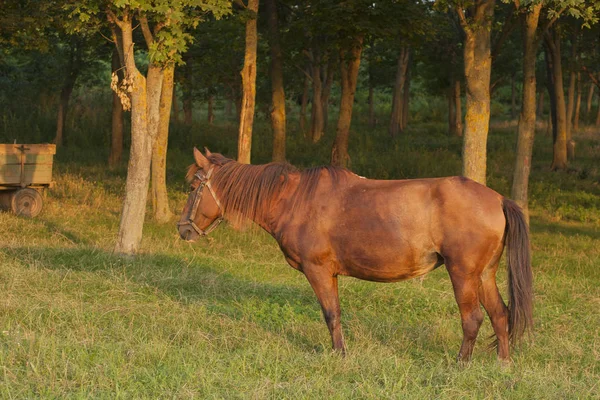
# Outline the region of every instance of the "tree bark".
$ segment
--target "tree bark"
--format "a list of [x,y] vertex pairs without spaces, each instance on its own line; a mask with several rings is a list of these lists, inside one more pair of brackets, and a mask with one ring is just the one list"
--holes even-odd
[[259,0],[248,0],[248,4],[247,9],[253,13],[253,16],[248,19],[246,23],[245,55],[244,62],[244,66],[241,72],[243,89],[238,142],[238,157],[237,161],[245,164],[249,164],[251,160],[252,132],[255,109],[256,83],[256,68],[257,46],[258,39],[257,34],[257,21],[259,4]]
[[361,55],[362,51],[363,37],[359,35],[349,51],[343,48],[340,51],[340,62],[341,82],[342,90],[341,95],[340,110],[337,124],[336,137],[332,148],[331,163],[334,166],[347,167],[349,162],[348,147],[349,132],[351,124],[353,104],[357,83]]
[[173,115],[172,119],[175,123],[179,123],[179,108],[175,79],[174,77],[173,91],[172,98],[172,111]]
[[576,88],[576,80],[577,75],[575,71],[571,70],[569,74],[569,83],[567,103],[566,120],[567,121],[566,128],[566,138],[567,142],[571,140],[572,136],[574,113],[575,106]]
[[411,83],[410,74],[410,55],[407,63],[406,70],[406,74],[404,86],[403,91],[403,101],[401,122],[400,131],[404,132],[407,126],[409,117],[409,112],[410,90],[410,81]]
[[279,37],[278,16],[276,2],[275,0],[266,0],[266,8],[268,16],[269,42],[271,61],[271,82],[272,104],[270,115],[273,134],[273,144],[272,161],[277,162],[281,162],[285,161],[286,155],[286,111],[285,96],[283,80],[283,68],[282,51]]
[[591,112],[592,108],[593,96],[595,88],[595,86],[591,81],[589,88],[587,99],[586,108],[586,116],[589,116]]
[[374,89],[370,79],[369,81],[368,103],[368,124],[370,128],[374,128],[376,124],[375,122],[374,103]]
[[544,109],[545,91],[544,92],[543,90],[539,92],[537,107],[537,117],[541,117],[540,118],[543,116]]
[[456,113],[455,122],[455,134],[460,137],[462,137],[464,128],[463,123],[462,110],[461,87],[461,81],[458,79],[456,79],[454,85],[455,112]]
[[409,56],[409,49],[403,45],[398,56],[395,84],[392,101],[392,111],[390,121],[389,129],[388,129],[390,136],[395,137],[397,136],[401,129],[401,123],[403,104],[403,99],[402,94],[404,87]]
[[209,125],[213,125],[214,119],[214,96],[211,92],[208,97],[207,106],[207,121]]
[[553,160],[551,166],[551,170],[566,169],[567,165],[567,116],[564,96],[563,79],[561,60],[561,39],[559,31],[554,29],[552,34],[547,33],[545,38],[547,47],[550,53],[553,76],[552,78],[555,109],[555,120],[553,120]]
[[542,3],[538,3],[532,6],[524,16],[522,23],[523,53],[523,83],[521,109],[519,118],[516,155],[511,194],[512,199],[523,209],[527,221],[529,221],[528,202],[528,185],[531,168],[532,151],[534,140],[536,120],[536,61],[539,42],[536,34],[538,26]]
[[300,130],[304,136],[306,133],[306,113],[308,101],[309,93],[309,84],[310,84],[308,76],[305,76],[304,79],[303,91],[301,101],[300,114],[299,116]]
[[463,19],[462,27],[465,33],[464,50],[464,62],[466,85],[466,109],[463,149],[463,163],[462,174],[482,184],[486,184],[487,138],[489,129],[490,111],[490,80],[492,59],[491,54],[490,36],[494,12],[495,0],[475,0],[475,10],[472,24]]
[[329,100],[334,79],[334,74],[335,64],[334,60],[328,57],[328,61],[326,67],[323,68],[324,74],[325,75],[323,78],[324,84],[322,92],[322,98],[321,102],[323,107],[324,132],[327,130],[329,118],[328,115],[329,104]]
[[318,50],[314,51],[311,50],[311,70],[313,94],[311,112],[311,127],[309,136],[312,142],[315,143],[319,142],[323,135],[324,129],[323,106],[321,102],[322,100],[321,62],[321,58]]
[[126,16],[119,25],[122,33],[122,43],[127,76],[133,79],[134,83],[131,95],[131,143],[125,194],[115,252],[127,254],[133,254],[138,251],[141,243],[150,175],[150,168],[153,144],[157,131],[159,111],[160,93],[162,86],[162,69],[152,64],[149,65],[147,77],[143,76],[136,67],[133,52],[134,45],[132,23],[131,19]]
[[[108,163],[110,168],[114,168],[121,162],[123,149],[123,108],[118,94],[114,91],[112,91],[112,118],[111,141],[111,145]],[[121,69],[121,64],[118,52],[115,48],[112,55],[112,63],[111,61],[112,72],[117,74],[120,81],[123,79],[124,75]]]
[[[600,92],[599,90],[598,97],[598,107],[596,119],[595,125],[598,126],[596,127],[600,126]],[[599,73],[599,77],[600,79],[600,75]]]
[[172,104],[174,80],[174,66],[165,67],[160,96],[158,128],[157,134],[153,149],[151,169],[152,179],[152,202],[154,213],[154,217],[158,222],[165,223],[170,221],[172,214],[169,207],[167,187],[166,186],[166,157],[167,153],[170,116]]
[[193,63],[191,55],[187,52],[184,58],[185,62],[184,79],[184,84],[182,88],[183,94],[183,101],[184,123],[186,125],[192,125],[193,119],[193,115],[192,111],[193,105],[193,68],[192,63]]
[[579,129],[579,124],[581,104],[582,93],[582,89],[581,74],[577,72],[577,81],[576,98],[574,115],[573,124],[573,133],[576,133]]
[[61,147],[65,141],[64,130],[70,98],[76,82],[80,69],[78,54],[76,53],[80,50],[71,47],[71,53],[67,68],[67,72],[60,96],[58,111],[57,116],[56,133],[53,142],[57,147]]
[[511,115],[512,119],[516,118],[517,113],[516,108],[516,80],[514,74],[511,77]]
[[457,128],[456,120],[455,95],[454,85],[448,88],[448,123],[449,125],[448,132],[450,136],[457,136],[456,128]]

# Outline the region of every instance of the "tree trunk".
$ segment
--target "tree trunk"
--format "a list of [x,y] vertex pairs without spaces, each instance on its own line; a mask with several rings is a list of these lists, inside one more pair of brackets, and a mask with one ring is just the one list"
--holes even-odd
[[406,68],[406,76],[403,91],[403,98],[402,113],[400,131],[404,132],[406,128],[408,123],[409,113],[410,88],[410,56]]
[[303,92],[301,100],[300,115],[299,114],[300,131],[304,136],[306,132],[306,113],[308,101],[309,93],[309,84],[310,84],[308,76],[305,76],[304,81]]
[[455,112],[456,113],[455,122],[456,126],[455,127],[455,134],[460,137],[464,136],[463,135],[463,129],[464,129],[463,125],[461,93],[461,81],[458,79],[456,79],[454,85]]
[[135,65],[133,53],[133,33],[131,19],[126,18],[121,24],[123,53],[125,54],[125,63],[127,75],[135,80],[131,94],[131,141],[130,154],[123,206],[115,251],[116,253],[133,254],[138,251],[141,243],[150,175],[153,142],[157,131],[160,99],[160,93],[162,86],[162,70],[158,67],[150,64],[147,77],[142,76]]
[[285,161],[286,155],[286,113],[285,96],[283,80],[283,70],[282,51],[279,37],[278,16],[276,4],[276,0],[266,0],[266,6],[268,17],[269,41],[271,60],[271,80],[272,106],[270,114],[273,133],[273,144],[272,161],[277,162],[281,162]]
[[243,89],[238,142],[238,157],[237,161],[245,164],[249,164],[251,160],[252,132],[255,109],[256,81],[256,68],[257,46],[258,39],[257,34],[257,23],[259,0],[248,0],[248,4],[247,9],[254,14],[246,21],[245,55],[244,62],[244,66],[241,72]]
[[409,49],[402,45],[398,59],[397,64],[396,77],[392,102],[392,110],[389,128],[389,134],[393,137],[397,136],[401,128],[401,123],[403,103],[402,91],[403,91],[406,78],[406,73],[409,56]]
[[595,88],[595,86],[593,82],[590,82],[590,84],[587,98],[586,109],[586,116],[589,116],[591,113],[592,108],[593,96]]
[[546,40],[547,48],[550,52],[553,77],[552,77],[554,101],[555,105],[555,120],[553,120],[553,161],[551,166],[551,170],[566,169],[567,165],[567,116],[564,96],[563,79],[561,60],[561,40],[559,31],[554,29],[552,34],[546,34]]
[[515,119],[517,114],[516,107],[516,88],[515,83],[516,85],[516,80],[514,74],[511,77],[511,119]]
[[456,136],[457,134],[456,130],[457,126],[456,121],[455,96],[455,91],[454,85],[448,89],[448,120],[449,128],[448,133],[452,136]]
[[321,59],[318,50],[316,51],[311,51],[312,56],[311,65],[311,70],[313,94],[311,113],[311,127],[309,136],[312,142],[315,143],[319,142],[323,135],[324,127],[322,97],[321,64],[320,66]]
[[539,94],[537,106],[537,117],[540,117],[540,119],[543,115],[544,109],[545,91],[543,91],[543,90],[539,92]]
[[233,100],[229,97],[227,97],[225,105],[225,112],[226,116],[231,117],[233,114]]
[[339,115],[337,124],[336,137],[332,148],[331,163],[334,166],[347,167],[349,161],[348,148],[349,130],[350,130],[354,97],[356,89],[362,49],[363,37],[359,36],[354,44],[348,53],[342,48],[340,51],[340,61],[341,83],[342,89]]
[[529,221],[528,206],[528,184],[531,167],[532,150],[534,141],[536,118],[536,66],[537,50],[539,43],[536,35],[542,3],[532,6],[525,15],[522,22],[523,52],[523,81],[521,110],[519,118],[516,155],[511,194],[512,199],[523,209],[527,221]]
[[327,65],[323,70],[325,75],[323,78],[324,84],[322,94],[322,101],[321,101],[323,108],[324,131],[328,130],[327,129],[329,119],[328,115],[329,101],[330,96],[334,78],[334,74],[335,64],[334,60],[330,56]]
[[576,89],[576,84],[577,76],[576,72],[572,70],[569,74],[569,85],[568,92],[566,122],[567,120],[566,129],[566,137],[567,143],[571,140],[572,136],[573,124],[575,105]]
[[154,213],[154,218],[159,222],[164,223],[168,222],[173,217],[169,207],[166,183],[166,157],[167,153],[170,115],[172,104],[174,80],[174,66],[169,67],[165,67],[160,96],[158,128],[152,155],[152,202]]
[[214,96],[211,92],[208,97],[207,106],[207,121],[209,125],[212,125],[214,121]]
[[192,109],[193,107],[193,75],[192,58],[188,51],[183,59],[185,60],[184,83],[182,88],[183,94],[183,100],[184,122],[185,125],[192,125],[193,119]]
[[[114,168],[121,162],[123,149],[123,108],[118,94],[114,91],[112,91],[112,120],[111,141],[111,145],[108,163],[110,168]],[[118,52],[115,48],[112,55],[112,72],[117,74],[120,81],[122,80],[124,75],[121,69],[121,64]]]
[[375,122],[374,103],[374,91],[373,86],[370,79],[369,79],[368,105],[368,124],[370,128],[374,128],[376,124]]
[[[600,126],[600,92],[599,90],[598,97],[598,107],[596,119],[595,124],[597,127]],[[600,75],[599,76],[600,78]]]
[[575,107],[575,111],[573,125],[573,133],[577,133],[579,129],[579,124],[581,104],[582,94],[582,88],[581,75],[579,72],[577,75],[577,94]]
[[466,109],[463,149],[463,163],[462,174],[482,184],[486,184],[487,137],[489,128],[490,112],[490,87],[491,61],[490,36],[494,10],[495,0],[476,0],[474,23],[463,26],[465,32],[464,53],[464,61],[466,84]]
[[174,79],[173,89],[172,100],[172,107],[173,119],[172,117],[173,122],[178,123],[179,123],[179,106],[178,102],[176,86],[175,81],[175,77]]
[[57,147],[61,147],[65,141],[64,136],[64,130],[70,98],[76,82],[76,80],[79,74],[79,62],[76,55],[76,50],[72,48],[67,70],[67,74],[61,92],[58,111],[57,115],[56,134],[53,142]]
[[546,35],[544,35],[544,58],[546,66],[546,87],[549,95],[550,111],[548,117],[548,124],[547,135],[551,134],[553,138],[553,143],[557,135],[557,115],[556,98],[554,94],[554,75],[552,61],[552,56],[546,39]]

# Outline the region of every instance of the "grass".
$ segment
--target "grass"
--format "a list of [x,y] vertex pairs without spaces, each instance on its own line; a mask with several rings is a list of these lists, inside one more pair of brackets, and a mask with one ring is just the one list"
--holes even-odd
[[[535,275],[535,332],[531,340],[513,351],[513,365],[504,368],[485,347],[492,330],[488,319],[483,324],[471,364],[464,366],[454,363],[462,336],[458,311],[446,271],[441,267],[423,280],[381,285],[343,277],[340,288],[344,330],[350,352],[344,359],[330,350],[330,339],[314,294],[303,276],[287,266],[274,240],[258,231],[237,232],[226,226],[218,228],[209,239],[192,245],[179,240],[173,224],[161,225],[147,220],[141,256],[128,259],[111,254],[118,226],[125,167],[112,172],[103,168],[104,153],[67,148],[57,155],[56,188],[49,192],[43,214],[31,221],[0,212],[0,397],[5,398],[451,398],[493,398],[552,399],[600,397],[600,201],[597,134],[578,137],[578,157],[569,172],[550,173],[549,137],[537,136],[531,185],[533,262]],[[442,124],[426,123],[413,126],[407,135],[391,143],[382,128],[371,131],[360,125],[352,133],[352,168],[361,175],[380,178],[406,178],[460,173],[460,141],[445,136]],[[172,209],[181,210],[184,199],[183,169],[191,160],[191,145],[208,145],[213,151],[234,152],[235,127],[225,124],[212,128],[199,124],[192,128],[176,127],[172,136],[168,172]],[[513,156],[514,131],[496,128],[490,136],[489,185],[508,195]],[[305,166],[327,162],[331,133],[322,145],[306,144],[292,129],[289,150],[290,162]],[[268,126],[259,122],[254,145],[255,162],[266,162],[270,153]],[[505,267],[498,273],[502,292],[506,292]]]

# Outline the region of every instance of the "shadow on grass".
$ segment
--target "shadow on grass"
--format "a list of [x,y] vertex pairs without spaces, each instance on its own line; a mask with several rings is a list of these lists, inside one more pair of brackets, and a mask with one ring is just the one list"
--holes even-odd
[[[249,321],[264,329],[279,335],[286,335],[289,341],[308,351],[324,352],[330,350],[288,328],[289,323],[288,318],[294,314],[301,315],[303,320],[323,321],[319,305],[307,282],[305,291],[296,287],[244,279],[222,269],[218,269],[214,263],[207,259],[195,261],[191,263],[183,259],[166,255],[139,255],[134,258],[121,257],[104,251],[92,248],[54,248],[16,247],[0,249],[7,256],[24,265],[31,265],[50,270],[66,270],[80,272],[114,272],[118,275],[122,274],[136,284],[152,286],[172,299],[183,304],[202,302],[208,311],[216,315],[224,316],[240,321]],[[322,329],[327,330],[324,321]]]
[[567,236],[576,236],[574,235],[586,236],[593,239],[600,239],[600,229],[591,225],[585,226],[576,226],[565,223],[557,222],[552,222],[545,220],[536,219],[531,221],[532,232],[535,233],[561,234]]
[[[209,259],[203,259],[190,262],[182,258],[162,254],[154,255],[139,255],[134,258],[120,257],[96,248],[55,248],[15,247],[0,250],[7,256],[24,265],[34,264],[39,267],[50,270],[66,270],[78,272],[98,272],[122,274],[134,283],[154,287],[172,299],[183,304],[202,303],[210,313],[240,321],[248,321],[267,331],[277,335],[284,335],[288,341],[308,352],[322,353],[331,351],[329,345],[319,343],[297,331],[293,326],[308,321],[321,323],[322,334],[327,334],[327,328],[322,316],[320,307],[307,281],[305,289],[289,285],[268,283],[240,277],[217,266],[217,262]],[[398,329],[407,329],[412,341],[421,342],[418,346],[428,346],[443,347],[441,343],[442,339],[410,333],[411,327],[398,324]],[[375,334],[374,339],[384,345],[389,345],[390,338]],[[361,315],[361,308],[352,307],[346,316],[355,315],[354,319]],[[295,324],[290,325],[291,319],[296,319]],[[299,274],[298,279],[305,280]]]

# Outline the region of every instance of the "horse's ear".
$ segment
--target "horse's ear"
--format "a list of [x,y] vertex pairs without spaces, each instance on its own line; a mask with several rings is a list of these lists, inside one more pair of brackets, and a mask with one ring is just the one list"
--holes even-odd
[[210,157],[212,154],[208,148],[206,147],[204,147],[205,151],[206,157]]
[[194,148],[194,158],[197,165],[199,167],[203,169],[207,169],[210,165],[210,161],[195,147]]

